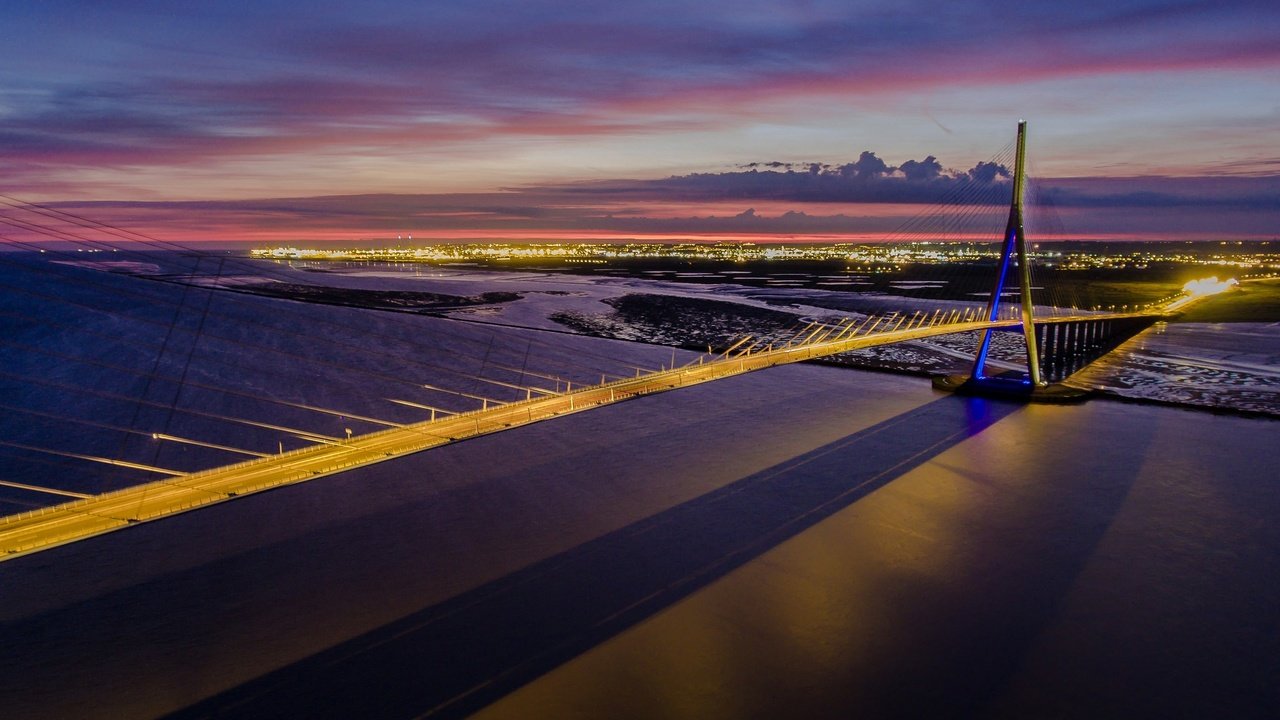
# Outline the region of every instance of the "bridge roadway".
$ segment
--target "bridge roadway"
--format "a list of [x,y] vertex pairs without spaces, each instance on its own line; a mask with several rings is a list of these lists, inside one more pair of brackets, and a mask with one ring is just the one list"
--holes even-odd
[[[819,327],[803,340],[785,346],[752,352],[752,348],[693,364],[510,403],[395,428],[148,483],[19,514],[0,519],[0,561],[249,494],[309,480],[462,440],[628,399],[780,365],[833,355],[851,350],[967,331],[1020,326],[1020,319],[929,324],[922,318],[919,325],[895,326],[892,330],[855,335],[849,325],[842,331]],[[1053,318],[1042,321],[1048,323],[1135,317],[1156,313],[1126,313]]]

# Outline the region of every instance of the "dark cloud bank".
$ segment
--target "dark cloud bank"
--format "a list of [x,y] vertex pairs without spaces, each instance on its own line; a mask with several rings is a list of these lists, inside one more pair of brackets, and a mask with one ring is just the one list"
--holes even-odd
[[857,161],[843,164],[766,162],[749,164],[737,171],[714,173],[698,173],[655,180],[628,181],[624,180],[590,182],[537,188],[572,195],[672,201],[761,200],[783,200],[808,203],[932,203],[949,200],[972,204],[994,202],[1002,193],[1007,197],[1007,190],[1000,190],[1012,174],[1006,166],[985,161],[966,171],[946,170],[932,154],[920,161],[910,160],[897,167],[891,166],[872,152],[864,151]]
[[[548,190],[568,195],[680,201],[745,200],[779,200],[809,203],[999,204],[1009,202],[1011,169],[997,162],[980,162],[968,170],[946,169],[933,155],[891,166],[871,152],[863,152],[857,161],[845,164],[764,162],[745,165],[741,170],[717,173],[698,173],[653,180],[609,180],[525,189],[520,192]],[[1202,206],[1248,210],[1280,210],[1280,176],[1215,176],[1181,177],[1152,176],[1109,178],[1030,178],[1028,187],[1035,199],[1062,207],[1100,208],[1111,207],[1149,208]]]
[[[933,217],[937,226],[960,232],[997,232],[1012,189],[1009,168],[995,162],[982,162],[966,170],[948,169],[933,155],[892,166],[871,152],[863,152],[856,161],[845,163],[756,162],[722,173],[698,173],[645,180],[608,180],[514,188],[495,193],[358,195],[232,201],[75,203],[87,215],[111,218],[123,225],[180,228],[188,237],[191,224],[201,224],[214,234],[296,231],[300,240],[316,232],[348,231],[359,236],[491,231],[496,238],[507,232],[571,231],[652,234],[753,233],[787,235],[891,232],[903,226],[903,216],[877,211],[877,204],[918,205],[920,217]],[[1028,193],[1033,225],[1046,215],[1054,220],[1040,224],[1044,236],[1130,235],[1135,237],[1268,238],[1280,233],[1280,176],[1162,177],[1030,179]],[[683,205],[718,208],[679,213]],[[865,205],[866,213],[849,211],[849,206]],[[758,212],[754,204],[765,204],[771,210]]]

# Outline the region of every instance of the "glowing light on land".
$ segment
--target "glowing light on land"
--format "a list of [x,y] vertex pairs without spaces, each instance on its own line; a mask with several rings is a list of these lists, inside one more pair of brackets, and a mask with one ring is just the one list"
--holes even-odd
[[1221,281],[1215,276],[1189,281],[1183,287],[1183,293],[1193,297],[1201,297],[1225,292],[1234,288],[1239,284],[1237,280],[1233,278]]

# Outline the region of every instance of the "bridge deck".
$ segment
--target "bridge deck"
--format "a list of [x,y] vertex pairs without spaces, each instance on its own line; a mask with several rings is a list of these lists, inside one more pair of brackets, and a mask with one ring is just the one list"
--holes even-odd
[[[580,388],[573,391],[525,400],[358,436],[342,442],[315,445],[284,453],[144,484],[0,519],[0,561],[17,556],[254,493],[338,473],[354,467],[376,463],[450,443],[632,398],[728,377],[773,366],[824,357],[858,349],[966,331],[1020,327],[1020,320],[1007,320],[925,324],[860,335],[833,331],[782,347],[705,359],[696,364]],[[1063,317],[1040,321],[1046,324],[1147,316],[1157,313],[1127,313]]]

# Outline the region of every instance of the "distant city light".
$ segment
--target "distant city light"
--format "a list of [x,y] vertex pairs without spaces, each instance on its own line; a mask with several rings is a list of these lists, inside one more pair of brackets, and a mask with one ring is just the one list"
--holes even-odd
[[[460,244],[400,245],[394,247],[302,248],[291,246],[253,249],[252,257],[281,260],[416,263],[442,263],[476,261],[554,260],[574,264],[604,264],[615,260],[660,258],[738,262],[800,260],[821,261],[840,260],[863,272],[892,272],[909,263],[931,264],[993,260],[999,257],[999,243],[954,242],[878,243],[803,243],[776,245],[726,241],[710,243],[667,243],[645,242],[613,243],[581,242],[519,243],[497,242]],[[1086,249],[1037,246],[1029,255],[1037,266],[1061,270],[1142,270],[1156,264],[1231,266],[1255,273],[1280,270],[1280,254],[1268,246],[1245,247],[1232,251],[1203,252],[1189,249],[1181,244],[1153,244],[1142,249]]]

